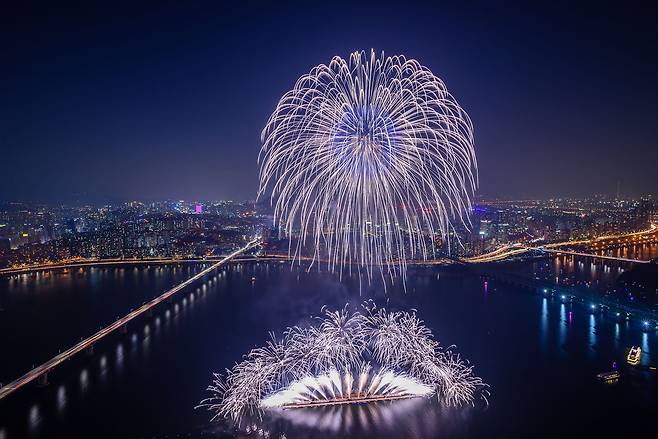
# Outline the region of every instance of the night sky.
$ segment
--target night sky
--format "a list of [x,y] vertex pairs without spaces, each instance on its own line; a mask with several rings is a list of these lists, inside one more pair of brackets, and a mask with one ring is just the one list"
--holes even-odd
[[171,2],[146,4],[85,2],[79,4],[52,2],[4,5],[0,17],[0,200],[57,202],[174,199],[254,199],[257,184],[260,132],[280,96],[293,86],[297,78],[317,64],[328,63],[333,55],[348,57],[351,51],[372,48],[417,59],[440,77],[473,119],[480,172],[480,196],[543,197],[616,192],[619,180],[622,195],[658,194],[658,16],[649,3],[615,2],[576,6],[551,2],[546,5],[456,1],[414,5],[411,1],[365,3],[307,2],[296,4],[216,1],[192,6]]

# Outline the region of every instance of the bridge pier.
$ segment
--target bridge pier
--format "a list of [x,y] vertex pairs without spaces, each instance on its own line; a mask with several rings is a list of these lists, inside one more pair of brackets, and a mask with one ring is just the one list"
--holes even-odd
[[127,334],[128,332],[128,326],[129,325],[125,324],[121,326],[120,329],[121,334]]
[[42,387],[44,387],[48,385],[49,384],[48,379],[48,372],[45,372],[38,377],[37,382],[37,386]]
[[94,351],[94,346],[93,344],[85,348],[85,353],[88,355],[93,355]]

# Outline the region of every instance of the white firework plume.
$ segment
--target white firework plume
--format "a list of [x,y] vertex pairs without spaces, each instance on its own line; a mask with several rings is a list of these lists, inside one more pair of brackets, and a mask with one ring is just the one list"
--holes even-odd
[[335,56],[328,65],[321,64],[299,79],[293,88],[282,97],[262,133],[259,197],[270,191],[276,226],[288,237],[299,234],[294,250],[294,256],[301,256],[301,249],[311,243],[314,250],[313,261],[324,261],[329,271],[355,266],[371,275],[377,265],[382,275],[405,274],[407,259],[427,258],[434,253],[434,240],[437,236],[446,237],[454,230],[453,222],[468,226],[472,195],[477,186],[477,169],[471,120],[439,78],[415,60],[400,56],[386,57],[372,52],[353,52],[348,60]]
[[473,368],[449,350],[443,350],[430,331],[414,313],[402,312],[390,313],[372,306],[364,306],[365,313],[326,310],[316,326],[287,328],[281,341],[274,337],[263,347],[254,349],[223,376],[216,373],[214,383],[208,389],[213,395],[199,404],[214,412],[214,417],[223,417],[238,421],[245,415],[260,414],[261,410],[276,407],[297,407],[406,398],[435,395],[440,402],[448,406],[473,405],[479,397],[486,402],[488,393],[486,386],[473,372]]
[[287,387],[261,400],[260,407],[265,408],[294,407],[298,408],[305,407],[342,404],[352,402],[359,402],[401,399],[416,397],[431,396],[434,392],[433,388],[420,382],[415,378],[389,370],[382,369],[374,373],[370,367],[363,367],[357,375],[348,370],[342,373],[334,369],[325,374],[317,376],[308,376],[292,383]]

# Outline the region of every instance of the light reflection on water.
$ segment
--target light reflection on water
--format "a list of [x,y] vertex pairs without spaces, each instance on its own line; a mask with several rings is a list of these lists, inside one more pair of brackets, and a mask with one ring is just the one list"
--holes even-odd
[[[514,331],[532,333],[532,337],[517,337],[515,332],[510,341],[519,345],[519,352],[513,352],[498,363],[503,371],[514,367],[509,360],[519,353],[529,365],[535,360],[530,356],[522,356],[533,349],[539,339],[543,355],[549,359],[560,356],[565,363],[573,361],[568,356],[575,350],[585,351],[598,372],[605,369],[614,358],[625,364],[625,358],[615,354],[603,357],[602,353],[612,350],[621,352],[632,344],[641,345],[643,352],[648,353],[657,336],[654,332],[641,335],[626,321],[622,329],[620,322],[614,322],[609,314],[601,313],[595,315],[589,312],[589,303],[585,307],[578,304],[560,303],[558,299],[535,296],[526,291],[520,302],[528,304],[526,316],[511,317],[505,312],[515,309],[520,300],[507,293],[494,280],[484,285],[486,297],[482,295],[482,281],[479,277],[472,285],[477,297],[468,301],[468,306],[473,307],[476,302],[486,303],[483,322],[492,310],[496,310],[496,323],[487,322],[493,329],[505,327],[504,322],[514,320]],[[53,411],[53,406],[67,414],[61,419],[68,419],[79,410],[77,378],[79,373],[79,387],[82,393],[88,393],[87,402],[91,402],[98,391],[97,361],[101,361],[101,380],[103,376],[103,369],[125,370],[120,374],[113,372],[108,374],[108,389],[121,386],[123,382],[115,382],[117,376],[142,378],[140,372],[136,372],[134,366],[157,356],[162,349],[161,345],[169,343],[168,333],[186,330],[188,339],[190,332],[201,339],[200,333],[189,329],[193,322],[202,321],[204,326],[221,317],[214,313],[209,320],[199,320],[199,316],[209,310],[218,296],[223,298],[231,293],[226,284],[234,288],[238,281],[250,285],[253,269],[246,266],[241,269],[246,274],[238,276],[234,273],[229,273],[229,284],[226,271],[220,272],[220,281],[206,284],[185,295],[180,295],[176,300],[157,311],[153,317],[131,325],[131,335],[118,335],[121,341],[116,346],[114,340],[104,348],[110,351],[102,357],[103,347],[99,346],[96,355],[88,359],[89,375],[86,369],[81,372],[76,367],[71,383],[49,394],[47,401]],[[289,439],[296,437],[364,437],[399,438],[402,431],[409,438],[435,437],[450,426],[462,429],[464,420],[477,422],[483,413],[470,411],[447,411],[425,400],[408,400],[374,405],[338,406],[295,411],[290,410],[275,414],[264,423],[258,424],[259,429],[270,432],[290,430]],[[279,319],[280,312],[286,312],[293,302],[283,302],[280,308],[276,308],[279,302],[263,300],[265,307],[254,311],[253,304],[249,304],[247,319],[254,314],[255,320],[268,317],[267,328],[271,327],[270,322]],[[47,435],[50,422],[47,404],[40,401],[36,408],[34,428],[40,425],[37,435]],[[435,325],[447,324],[436,331],[443,334],[442,328],[451,331],[450,313],[432,315],[432,310],[428,306],[419,309],[422,317],[433,317]],[[198,377],[217,369],[212,369],[223,360],[223,344],[212,347],[213,363],[203,362],[204,370],[195,372]],[[191,399],[181,402],[186,408],[180,410],[183,416],[190,416],[185,410],[192,411],[191,407],[204,396],[202,382]],[[475,365],[486,380],[495,377],[496,372],[491,364],[483,366],[485,362],[480,357]],[[198,356],[192,356],[184,361],[178,359],[176,365],[183,376],[192,364],[206,360]],[[499,411],[506,390],[499,385],[493,392],[492,407]],[[278,270],[266,264],[258,275],[257,286],[267,287],[268,283],[264,273]],[[241,334],[231,333],[222,340],[235,341],[236,349],[240,354],[244,352],[246,346],[239,346]],[[27,424],[24,419],[33,419],[32,409],[29,405],[22,408],[20,417],[24,430]],[[469,356],[486,350],[486,346],[474,343],[468,351]],[[413,299],[413,294],[438,296],[445,293],[427,288],[427,292],[409,294]],[[619,386],[630,380],[630,374],[623,368],[623,377]],[[641,365],[651,364],[651,355],[643,355]],[[482,338],[487,337],[476,322],[472,325]],[[453,326],[464,332],[464,322],[460,320]],[[316,428],[317,432],[310,434],[293,432]],[[137,355],[125,358],[124,347]],[[208,416],[197,413],[199,422],[207,421]],[[454,334],[449,334],[444,340],[451,343],[454,339]],[[221,315],[222,320],[232,318],[229,312]],[[296,298],[294,306],[303,306],[304,302]],[[442,274],[440,282],[449,282],[449,277]],[[319,308],[316,303],[312,303],[310,309],[317,312]],[[492,344],[496,344],[500,338],[491,337]],[[569,377],[563,377],[567,389],[569,384]],[[7,439],[16,437],[11,429]],[[281,271],[289,274],[290,268],[286,266]],[[527,343],[531,349],[527,352],[522,343]],[[162,332],[157,331],[162,316]],[[266,332],[258,331],[257,337],[265,336]],[[573,368],[582,368],[583,364],[579,363]],[[231,365],[232,358],[227,361],[226,367]],[[218,308],[212,312],[221,312],[223,308]],[[590,377],[595,386],[594,373]],[[301,274],[301,280],[310,275]],[[499,307],[503,300],[506,308]],[[499,329],[497,335],[506,333]],[[217,334],[213,332],[210,343]],[[431,279],[435,279],[437,274],[432,274]],[[179,381],[175,385],[186,384]],[[252,433],[249,437],[259,437]],[[541,364],[536,365],[541,371]]]
[[568,325],[566,313],[566,306],[563,302],[560,305],[560,311],[559,334],[559,348],[561,352],[565,353],[565,345],[567,333],[567,325]]
[[642,335],[641,347],[642,351],[641,364],[644,366],[648,366],[650,363],[651,354],[649,342],[649,335],[647,332],[643,332]]
[[147,357],[151,344],[151,338],[149,333],[149,329],[148,324],[145,328],[144,333],[144,337],[142,341],[142,353],[144,357]]
[[596,352],[595,346],[597,342],[596,325],[596,318],[592,312],[589,317],[589,348],[588,353],[589,351],[590,356],[594,356]]
[[116,363],[117,369],[121,370],[123,366],[124,360],[124,351],[123,344],[119,343],[116,348]]
[[[632,266],[630,263],[596,259],[582,258],[566,255],[562,255],[551,260],[540,261],[533,263],[533,271],[541,278],[552,281],[557,285],[569,285],[592,286],[605,290],[613,287],[619,275]],[[648,260],[658,257],[658,244],[645,245],[614,249],[606,252],[600,251],[599,254],[635,259]]]
[[80,383],[80,388],[82,393],[84,394],[87,392],[89,385],[89,375],[87,369],[83,369],[80,374],[80,379],[79,377]]
[[29,413],[28,422],[30,433],[34,434],[38,428],[41,422],[41,417],[39,408],[35,403],[30,409]]
[[541,319],[541,328],[540,333],[542,349],[545,353],[548,348],[549,317],[548,308],[548,299],[544,296],[542,300]]
[[347,404],[321,407],[271,410],[263,414],[263,418],[256,418],[242,421],[238,427],[224,424],[214,424],[212,430],[216,433],[229,433],[239,438],[266,437],[277,439],[284,437],[297,438],[313,437],[318,439],[329,438],[360,438],[364,437],[383,438],[398,438],[421,439],[439,437],[442,431],[457,431],[463,429],[475,410],[470,407],[457,409],[440,407],[435,398],[414,398],[403,400],[374,402],[363,404]]
[[63,413],[66,406],[67,401],[66,396],[66,391],[64,386],[60,385],[58,388],[57,395],[57,409],[60,414]]
[[104,385],[107,383],[108,373],[108,364],[106,355],[102,355],[99,364],[99,376],[102,384]]

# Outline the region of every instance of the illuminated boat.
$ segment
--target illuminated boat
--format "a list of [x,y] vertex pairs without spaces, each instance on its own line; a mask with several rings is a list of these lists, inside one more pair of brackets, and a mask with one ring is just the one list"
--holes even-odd
[[641,353],[642,352],[640,347],[638,346],[633,346],[630,350],[628,355],[627,358],[627,362],[632,365],[636,365],[640,363]]
[[604,372],[597,374],[597,379],[601,381],[608,382],[613,382],[619,379],[620,375],[619,371],[613,371]]

